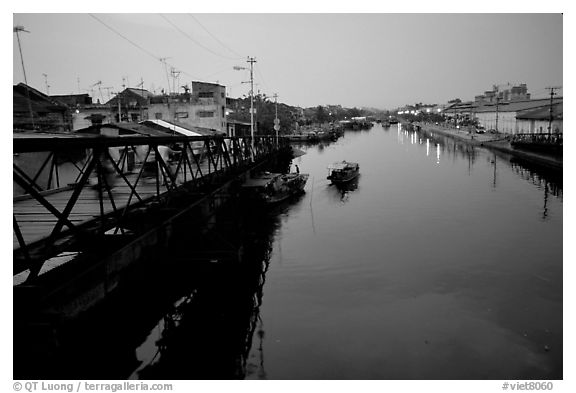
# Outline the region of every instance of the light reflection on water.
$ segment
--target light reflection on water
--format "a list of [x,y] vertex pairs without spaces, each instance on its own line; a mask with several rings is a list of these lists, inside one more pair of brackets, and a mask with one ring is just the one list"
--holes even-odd
[[[398,128],[383,129],[379,124],[369,131],[350,131],[334,143],[298,146],[308,154],[292,160],[309,177],[305,195],[266,211],[248,211],[242,206],[231,205],[206,227],[186,224],[175,233],[177,246],[170,249],[152,267],[150,277],[139,278],[85,323],[88,327],[66,338],[71,344],[53,365],[52,378],[93,379],[103,378],[188,379],[562,379],[562,176],[513,160],[507,155],[471,147],[437,135],[425,135]],[[334,186],[326,178],[328,164],[344,160],[359,162],[361,175],[345,187]]]
[[[260,313],[266,327],[266,377],[280,379],[328,379],[396,378],[457,379],[558,378],[562,377],[562,177],[547,176],[510,162],[511,158],[435,136],[429,139],[399,128],[395,138],[376,125],[370,133],[348,132],[344,138],[318,152],[313,145],[296,162],[302,170],[317,178],[312,190],[308,184],[306,195],[282,222],[282,235],[275,238],[264,301]],[[345,159],[360,162],[362,176],[357,189],[348,194],[339,194],[320,177],[328,164]],[[429,144],[436,144],[436,155],[429,157]],[[282,265],[275,263],[282,248]],[[252,370],[258,370],[258,364],[250,362]],[[313,209],[314,232],[310,227]],[[248,378],[259,378],[256,371]]]

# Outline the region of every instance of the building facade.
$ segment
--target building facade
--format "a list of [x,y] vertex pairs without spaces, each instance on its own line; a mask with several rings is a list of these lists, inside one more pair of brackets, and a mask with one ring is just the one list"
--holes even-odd
[[540,108],[532,110],[522,111],[516,115],[518,133],[528,133],[532,134],[543,133],[563,134],[563,102],[553,104],[551,112],[549,107]]
[[[511,134],[524,133],[520,130],[526,129],[526,126],[517,122],[517,116],[523,112],[536,109],[543,110],[550,109],[550,99],[538,99],[536,100],[514,101],[495,104],[491,104],[478,107],[475,112],[475,116],[479,124],[483,126],[488,130],[493,129],[502,133]],[[553,100],[554,104],[563,102],[561,97]],[[519,127],[521,124],[525,128]]]
[[186,91],[185,93],[166,96],[155,96],[150,98],[147,110],[147,118],[153,120],[164,120],[169,122],[173,122],[187,126],[195,126],[214,130],[221,133],[226,133],[227,129],[226,122],[226,94],[224,86],[217,84],[201,82],[192,82],[192,92]]
[[74,131],[88,127],[93,124],[93,118],[99,118],[102,124],[112,123],[114,119],[114,115],[109,104],[94,104],[91,97],[87,94],[76,94],[74,95],[53,95],[51,98],[67,106],[70,110],[72,126],[72,131]]
[[13,86],[13,130],[29,130],[59,132],[69,132],[72,128],[71,112],[68,107],[62,103],[23,83]]

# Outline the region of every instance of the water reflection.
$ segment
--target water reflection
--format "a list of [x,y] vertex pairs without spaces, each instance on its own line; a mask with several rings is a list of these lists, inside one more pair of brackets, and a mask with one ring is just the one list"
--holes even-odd
[[344,203],[348,202],[352,192],[356,191],[358,188],[358,186],[361,175],[358,175],[357,177],[345,183],[328,184],[328,186],[331,190],[333,194],[337,194],[339,198],[340,202]]
[[[264,331],[259,315],[266,274],[269,267],[274,232],[278,227],[280,212],[252,212],[248,215],[235,215],[241,206],[235,206],[221,214],[226,223],[217,225],[215,231],[222,241],[233,242],[239,254],[239,259],[228,263],[212,263],[203,273],[202,282],[187,296],[172,308],[164,317],[164,327],[156,344],[159,355],[145,367],[141,368],[133,377],[144,379],[240,379],[254,372],[247,367],[248,357],[256,331],[261,355],[259,376],[265,378],[263,349]],[[185,255],[187,250],[179,250],[178,255]],[[231,214],[237,219],[230,223]],[[224,229],[221,225],[230,226]]]
[[[562,171],[549,169],[540,165],[515,157],[503,152],[495,151],[490,151],[489,158],[493,173],[492,178],[492,187],[497,188],[498,159],[508,163],[514,173],[536,186],[544,191],[544,197],[547,198],[548,194],[557,197],[562,201]],[[471,174],[473,168],[479,157],[481,151],[489,151],[485,148],[472,146],[464,142],[455,140],[451,138],[431,132],[421,131],[409,131],[399,132],[399,136],[403,139],[403,135],[409,137],[411,141],[416,141],[414,134],[423,134],[424,138],[418,138],[418,144],[423,144],[425,139],[426,149],[426,156],[430,155],[430,144],[433,143],[436,147],[436,163],[439,164],[441,154],[446,154],[448,158],[452,157],[454,159],[458,157],[466,159],[468,163],[468,173]]]
[[261,377],[266,377],[263,368],[264,329],[259,317],[266,274],[268,270],[273,240],[281,219],[293,205],[289,203],[277,207],[272,211],[247,211],[233,198],[207,224],[198,222],[192,214],[176,228],[170,247],[147,250],[158,257],[143,266],[106,302],[83,316],[80,320],[58,329],[58,346],[50,349],[37,349],[38,359],[23,359],[19,377],[33,378],[82,379],[232,379],[245,378],[251,371],[247,368],[248,355],[252,346],[253,336],[257,336],[261,352]]

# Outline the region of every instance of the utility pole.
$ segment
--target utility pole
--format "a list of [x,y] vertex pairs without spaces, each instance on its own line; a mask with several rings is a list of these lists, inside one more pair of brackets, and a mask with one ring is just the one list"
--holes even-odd
[[26,86],[26,92],[28,103],[29,111],[31,119],[33,129],[35,128],[33,111],[32,110],[31,102],[29,94],[28,84],[26,75],[24,61],[22,53],[21,45],[19,37],[19,33],[21,32],[25,32],[29,33],[29,31],[25,30],[23,26],[16,26],[13,30],[16,34],[19,48],[19,52],[20,54],[23,73],[24,78]]
[[273,97],[275,100],[275,112],[274,129],[276,133],[276,144],[278,148],[278,134],[280,127],[279,123],[280,123],[278,118],[277,103],[278,94],[276,92],[273,96]]
[[496,115],[495,130],[498,134],[498,126],[499,108],[499,91],[497,86],[496,91]]
[[43,75],[45,80],[46,93],[49,97],[49,87],[50,87],[48,83],[48,79],[47,77],[48,75],[44,73],[41,75]]
[[548,134],[549,139],[551,134],[552,129],[553,113],[553,97],[557,94],[553,91],[562,88],[560,87],[548,87],[545,89],[550,90],[550,100],[549,115]]
[[[141,87],[141,94],[142,98],[144,98],[144,94],[143,92],[144,90],[143,85],[144,87],[144,82],[142,77],[141,76],[141,81],[139,85],[137,85]],[[143,105],[139,104],[140,110],[140,120],[143,121],[143,111],[142,106]]]
[[[247,62],[250,63],[250,81],[241,83],[250,83],[250,107],[251,129],[251,141],[252,153],[254,150],[254,93],[253,63],[256,63],[256,59],[253,57],[248,57]],[[248,68],[238,66],[234,66],[233,69],[236,70],[248,70]]]
[[254,87],[253,68],[253,64],[257,61],[252,57],[248,57],[248,58],[247,62],[250,63],[250,81],[251,87],[250,92],[251,114],[251,137],[252,151],[254,151],[254,108],[253,104],[254,98],[254,93],[253,89]]

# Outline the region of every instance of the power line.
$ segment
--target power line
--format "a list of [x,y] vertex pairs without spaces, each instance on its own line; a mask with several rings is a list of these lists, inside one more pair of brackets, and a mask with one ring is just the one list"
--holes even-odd
[[110,26],[94,15],[89,13],[89,15],[107,28],[122,38],[130,43],[134,46],[150,56],[156,60],[161,61],[161,59],[160,58],[144,48],[131,40]]
[[[161,63],[165,66],[168,65],[174,67],[173,65],[165,61],[166,59],[155,55],[140,45],[131,40],[118,31],[107,24],[93,14],[88,14],[93,18],[111,31],[148,55]],[[197,77],[184,71],[180,71],[183,73],[193,78]],[[170,89],[170,86],[167,87]]]
[[260,72],[260,68],[257,64],[256,66],[256,70],[259,76],[267,90],[271,91],[271,90],[267,84],[263,76],[261,70]]
[[240,58],[241,58],[245,57],[241,55],[226,45],[221,41],[214,35],[205,27],[201,24],[199,20],[191,14],[188,14],[201,27],[213,38],[223,47],[231,52]]
[[162,18],[172,26],[178,31],[190,40],[202,48],[219,57],[220,57],[232,60],[237,60],[237,58],[228,57],[218,53],[203,45],[181,29],[175,24],[162,14],[159,14]]

